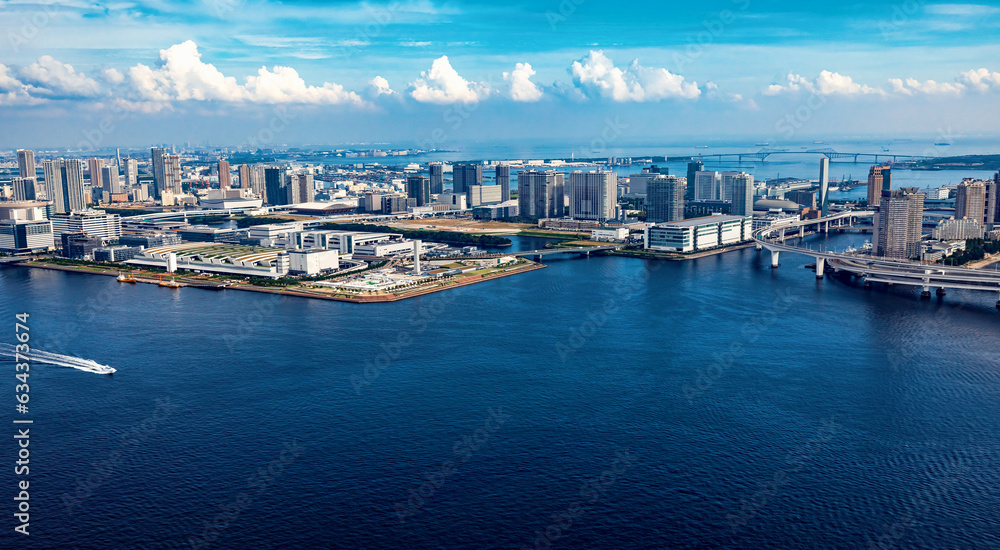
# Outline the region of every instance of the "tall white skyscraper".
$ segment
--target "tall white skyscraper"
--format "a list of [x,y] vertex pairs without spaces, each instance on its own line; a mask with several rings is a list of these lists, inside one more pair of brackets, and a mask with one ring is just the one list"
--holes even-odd
[[752,216],[754,203],[754,176],[741,172],[731,176],[732,192],[732,199],[731,214],[737,216]]
[[566,193],[569,197],[569,214],[573,219],[595,220],[603,222],[616,217],[617,195],[617,177],[614,172],[606,171],[590,172],[574,171],[569,174]]
[[124,180],[124,184],[127,188],[131,188],[137,185],[138,181],[138,164],[136,159],[130,158],[123,159],[122,173]]
[[734,202],[734,198],[736,179],[743,178],[748,175],[741,171],[726,171],[721,173],[719,188],[718,200]]
[[151,164],[154,180],[155,196],[159,198],[161,191],[167,188],[165,176],[165,158],[167,154],[166,149],[159,147],[153,147],[151,150]]
[[715,171],[695,171],[694,192],[694,200],[719,200],[719,174]]
[[103,190],[110,194],[118,194],[123,193],[122,186],[118,172],[118,168],[115,166],[107,166],[102,168],[101,172],[102,172],[101,178],[103,183]]

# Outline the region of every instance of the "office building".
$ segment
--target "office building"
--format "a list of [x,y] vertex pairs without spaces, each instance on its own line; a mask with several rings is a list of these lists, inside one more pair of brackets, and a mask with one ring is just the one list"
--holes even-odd
[[502,197],[503,192],[501,187],[497,185],[486,186],[480,185],[474,185],[469,187],[467,194],[467,204],[468,208],[472,208],[485,205],[497,204],[503,202]]
[[985,226],[986,200],[986,185],[981,181],[964,181],[956,188],[955,219],[970,219],[975,220]]
[[699,172],[704,170],[704,164],[698,160],[693,162],[689,162],[687,166],[687,187],[685,190],[685,200],[690,201],[694,200],[694,192],[695,194],[694,186],[696,179],[696,174]]
[[430,177],[414,175],[408,177],[406,181],[407,197],[416,200],[416,206],[420,207],[431,204],[431,194]]
[[12,179],[13,197],[15,201],[33,201],[37,199],[34,177],[16,177]]
[[[747,176],[748,174],[738,171],[723,171],[719,177],[719,191],[718,200],[733,202],[734,198],[736,182],[737,179]],[[752,194],[752,184],[751,182],[751,196]]]
[[644,237],[644,249],[685,253],[701,251],[744,242],[751,239],[753,222],[751,218],[739,216],[721,215],[715,215],[706,217],[653,225],[646,229]]
[[729,173],[728,180],[731,186],[731,200],[732,206],[730,210],[731,214],[737,216],[752,216],[754,207],[754,176],[740,172],[738,173]]
[[483,181],[482,165],[474,164],[459,164],[454,166],[453,171],[453,193],[467,193],[469,187],[473,185],[482,185]]
[[495,166],[495,177],[496,185],[500,187],[501,193],[500,202],[504,202],[509,201],[511,196],[510,177],[510,165],[502,163]]
[[81,233],[91,237],[98,237],[108,239],[118,239],[122,234],[121,217],[117,214],[108,214],[101,210],[84,210],[71,213],[57,213],[52,216],[53,233],[58,236],[64,233]]
[[175,195],[179,195],[183,193],[182,182],[182,171],[180,159],[179,155],[166,155],[164,158],[164,167],[165,189],[170,191]]
[[882,192],[891,189],[891,165],[884,166],[874,166],[870,168],[868,179],[867,193],[868,207],[874,208],[879,206],[882,196]]
[[288,194],[285,187],[286,183],[285,170],[277,167],[266,167],[264,170],[265,204],[271,206],[275,206],[287,204]]
[[444,191],[444,164],[439,162],[429,163],[429,175],[431,190],[431,194],[436,195],[442,194]]
[[241,164],[238,169],[238,177],[239,185],[241,189],[251,189],[250,178],[250,166],[246,164]]
[[59,213],[67,213],[84,209],[86,205],[84,193],[84,170],[83,161],[76,159],[43,161],[43,168],[45,179],[46,198],[54,202],[54,212]]
[[91,259],[94,250],[107,246],[109,240],[101,237],[94,237],[81,233],[62,233],[59,238],[62,250],[62,256],[75,259]]
[[824,217],[828,215],[828,203],[829,181],[829,158],[824,157],[820,163],[819,189],[821,214]]
[[645,202],[647,219],[647,223],[660,223],[680,221],[684,219],[684,208],[687,185],[685,179],[666,175],[658,175],[646,181],[646,198]]
[[510,200],[495,204],[478,206],[472,209],[473,218],[479,220],[495,220],[507,218],[513,218],[518,217],[519,213],[518,201],[514,200]]
[[720,200],[719,185],[719,173],[715,171],[696,171],[694,179],[694,195],[693,200]]
[[35,179],[37,176],[33,150],[17,149],[17,156],[19,172],[19,176],[23,178],[30,177]]
[[4,219],[0,222],[0,252],[7,254],[24,254],[44,252],[54,248],[54,239],[51,221],[45,220],[30,220]]
[[138,185],[138,163],[136,159],[132,158],[125,158],[121,167],[124,181],[123,183],[126,189],[130,189]]
[[642,169],[641,173],[630,175],[628,185],[630,194],[637,195],[646,195],[648,183],[649,180],[656,177],[661,174],[661,170],[659,166],[654,165]]
[[124,245],[137,247],[150,248],[177,244],[181,244],[182,240],[180,235],[174,232],[165,233],[159,232],[148,232],[125,234],[119,238],[119,244]]
[[88,159],[88,170],[92,192],[99,192],[99,190],[105,189],[102,176],[103,176],[102,170],[105,166],[105,163],[103,159],[91,157],[93,158]]
[[922,232],[924,194],[916,193],[916,188],[903,188],[905,189],[883,191],[875,214],[873,243],[875,255],[887,258],[904,260],[921,256],[920,243]]
[[220,160],[217,165],[218,179],[220,189],[227,189],[231,187],[231,177],[230,166],[228,162],[224,160]]
[[796,190],[794,191],[789,191],[784,194],[784,199],[795,203],[803,208],[809,208],[816,209],[818,205],[817,200],[817,193],[814,191],[808,191]]
[[537,219],[563,217],[565,210],[565,179],[563,174],[552,170],[542,171],[529,170],[518,173],[518,194],[519,216]]
[[168,187],[165,178],[165,158],[167,153],[165,148],[157,147],[151,147],[151,165],[154,183],[154,197],[159,198],[162,191]]
[[142,253],[142,247],[118,246],[104,247],[93,249],[91,253],[94,261],[101,262],[123,262],[129,260]]
[[615,219],[617,212],[617,177],[615,173],[610,171],[600,171],[592,172],[572,171],[569,176],[566,186],[566,193],[569,198],[569,216],[574,219],[605,221]]

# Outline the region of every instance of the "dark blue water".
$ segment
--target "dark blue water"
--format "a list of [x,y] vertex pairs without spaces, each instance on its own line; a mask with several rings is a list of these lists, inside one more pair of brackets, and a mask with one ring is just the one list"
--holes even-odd
[[[0,488],[7,496],[4,548],[623,548],[996,548],[1000,545],[998,467],[1000,456],[1000,360],[996,296],[951,291],[943,300],[920,301],[913,290],[863,290],[833,278],[817,282],[804,257],[785,255],[778,270],[752,249],[680,264],[602,257],[553,261],[543,270],[392,304],[363,306],[232,291],[172,290],[149,285],[120,285],[113,278],[18,268],[0,268],[0,315],[9,321],[3,341],[13,342],[14,312],[28,311],[33,342],[38,348],[87,358],[119,368],[112,378],[44,364],[31,369],[31,538],[12,534],[14,440],[8,436]],[[823,245],[838,249],[859,236],[831,236]],[[1,362],[7,373],[12,394],[13,364]]]

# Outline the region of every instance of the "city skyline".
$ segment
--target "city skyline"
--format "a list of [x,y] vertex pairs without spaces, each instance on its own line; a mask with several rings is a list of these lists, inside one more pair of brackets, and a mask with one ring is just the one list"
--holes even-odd
[[[994,113],[1000,76],[994,63],[1000,47],[990,31],[1000,25],[1000,8],[965,3],[871,2],[861,5],[822,3],[803,8],[784,3],[758,7],[747,0],[713,1],[694,6],[614,5],[595,0],[496,8],[473,2],[272,3],[219,0],[174,8],[157,4],[62,6],[43,3],[7,3],[0,30],[9,46],[0,57],[0,112],[15,131],[0,147],[74,146],[87,131],[102,145],[140,146],[156,140],[237,143],[278,116],[281,128],[273,143],[337,143],[390,140],[401,146],[432,148],[488,138],[564,139],[581,134],[624,140],[672,136],[753,136],[771,142],[822,135],[936,135],[944,132],[995,133],[984,113]],[[269,23],[267,35],[258,31],[263,20]]]

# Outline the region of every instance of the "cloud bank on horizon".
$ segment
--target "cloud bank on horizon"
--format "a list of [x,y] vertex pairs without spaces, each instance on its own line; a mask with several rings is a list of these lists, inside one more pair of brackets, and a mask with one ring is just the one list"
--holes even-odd
[[[487,3],[425,0],[316,3],[292,0],[281,4],[262,0],[198,0],[167,4],[142,0],[129,4],[22,1],[0,3],[0,36],[10,48],[0,51],[0,112],[62,112],[76,105],[113,106],[150,117],[215,109],[231,116],[243,107],[282,105],[321,110],[325,113],[369,113],[373,136],[386,132],[385,113],[432,111],[452,106],[494,105],[514,119],[543,105],[553,111],[600,117],[623,105],[669,124],[669,112],[734,127],[734,113],[762,113],[753,122],[778,118],[813,95],[823,97],[829,116],[841,118],[845,132],[881,107],[897,116],[909,106],[917,117],[929,100],[954,107],[954,116],[982,125],[982,105],[997,105],[991,96],[1000,90],[1000,72],[994,71],[1000,43],[995,33],[975,32],[1000,27],[1000,8],[986,5],[911,0],[901,3],[872,1],[861,7],[821,0],[805,8],[791,3],[759,8],[748,0],[706,0],[702,5],[665,8],[659,4],[612,4],[604,0],[577,0],[496,7]],[[406,121],[396,120],[395,131],[406,132]],[[866,105],[854,118],[852,102]],[[977,107],[964,114],[962,106],[974,102]]]

